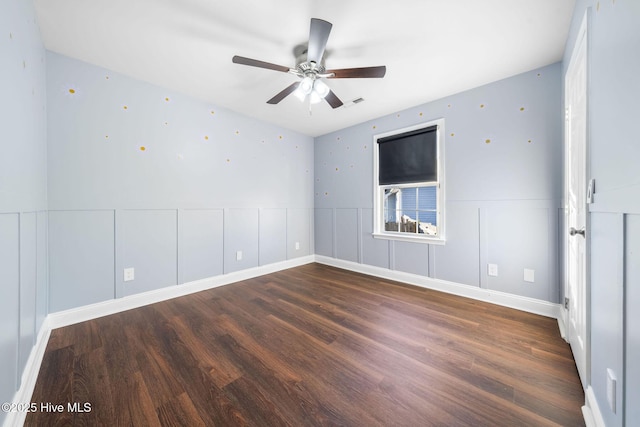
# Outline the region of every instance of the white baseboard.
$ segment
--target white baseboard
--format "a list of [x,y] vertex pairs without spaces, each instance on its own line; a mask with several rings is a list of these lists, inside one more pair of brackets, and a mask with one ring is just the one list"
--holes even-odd
[[585,392],[585,406],[582,407],[582,411],[585,421],[586,427],[606,427],[603,417],[596,399],[594,391],[592,387],[588,386]]
[[556,319],[560,317],[561,305],[545,301],[471,286],[394,270],[318,255],[315,255],[316,262],[344,269],[413,285],[495,304]]
[[272,264],[252,268],[177,285],[106,301],[50,314],[48,316],[51,329],[57,328],[105,316],[182,296],[225,285],[294,267],[314,262],[314,256],[310,255]]
[[[30,403],[37,379],[42,361],[47,345],[51,330],[49,323],[46,317],[41,327],[22,374],[20,388],[15,394],[12,403],[17,404]],[[8,412],[3,423],[3,427],[19,427],[23,425],[26,418],[27,412]]]
[[[20,388],[14,395],[13,404],[30,403],[51,330],[62,327],[170,299],[245,280],[290,268],[307,264],[314,262],[314,256],[310,255],[267,265],[248,269],[178,285],[85,306],[49,314],[45,319],[42,325],[35,344],[31,351],[23,373]],[[26,412],[8,412],[3,423],[3,427],[19,427],[23,425],[26,418]]]
[[559,314],[557,319],[558,321],[558,325],[561,337],[568,343],[569,341],[566,330],[567,310],[561,305],[559,309]]

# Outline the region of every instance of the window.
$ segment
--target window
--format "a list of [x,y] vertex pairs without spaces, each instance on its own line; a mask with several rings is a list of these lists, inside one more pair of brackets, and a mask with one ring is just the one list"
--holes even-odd
[[444,119],[439,119],[434,121],[391,132],[374,136],[374,237],[400,240],[419,241],[430,243],[444,243],[444,151],[443,147],[444,131]]

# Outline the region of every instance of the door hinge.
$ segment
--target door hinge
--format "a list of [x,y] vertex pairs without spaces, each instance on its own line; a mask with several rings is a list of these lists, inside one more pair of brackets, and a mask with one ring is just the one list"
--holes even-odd
[[569,298],[566,298],[565,296],[564,301],[564,308],[568,310],[569,308],[569,300],[570,302]]

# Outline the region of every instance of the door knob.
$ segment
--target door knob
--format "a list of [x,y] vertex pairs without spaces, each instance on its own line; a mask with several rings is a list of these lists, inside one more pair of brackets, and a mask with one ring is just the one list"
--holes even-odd
[[577,234],[581,235],[584,237],[586,237],[586,232],[584,227],[580,229],[577,229],[573,227],[571,227],[569,231],[569,233],[571,236],[575,236]]

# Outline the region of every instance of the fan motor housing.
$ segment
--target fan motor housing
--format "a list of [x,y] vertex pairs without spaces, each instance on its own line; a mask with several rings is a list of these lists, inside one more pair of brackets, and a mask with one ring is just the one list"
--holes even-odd
[[320,63],[315,65],[315,67],[312,67],[311,63],[307,61],[308,43],[303,43],[294,47],[293,52],[295,58],[296,64],[296,68],[299,72],[303,74],[307,74],[313,70],[315,70],[315,73],[324,73],[326,69],[325,66],[325,59],[328,54],[327,49],[325,52]]

